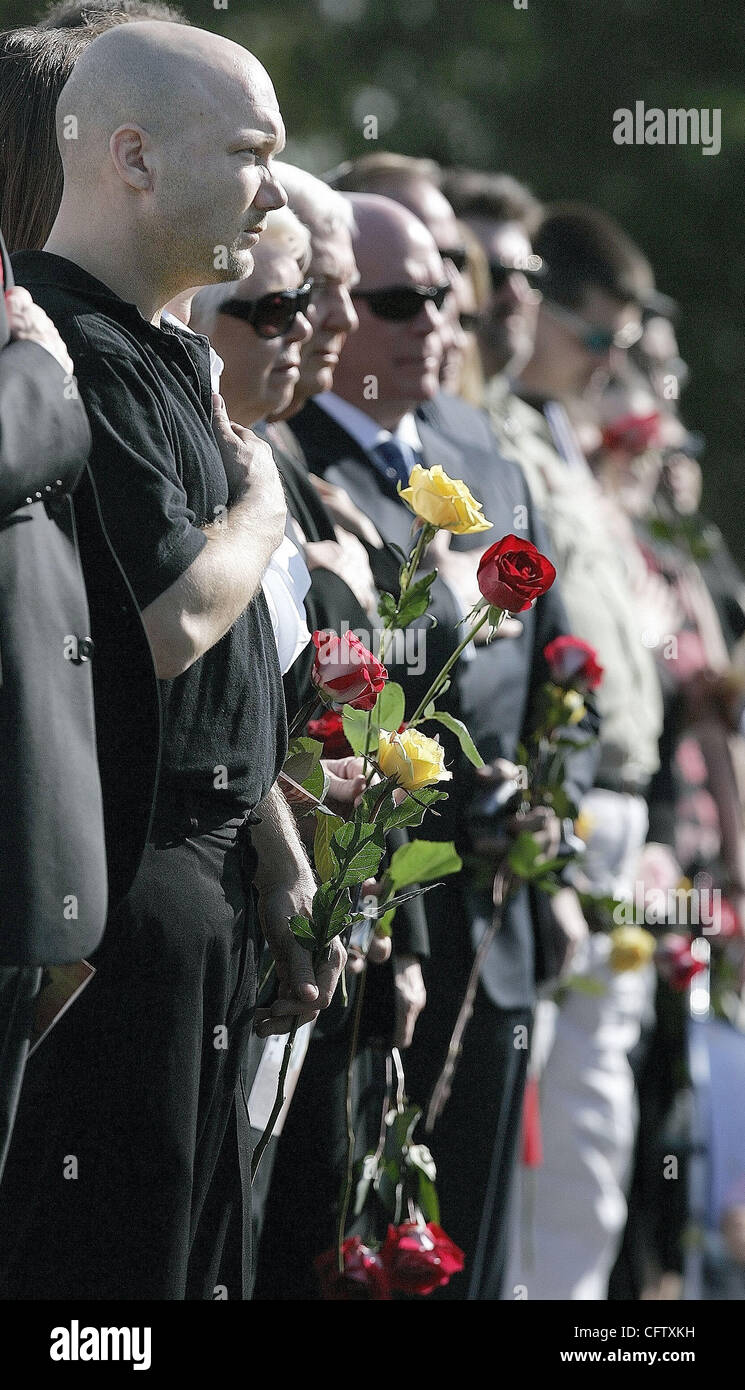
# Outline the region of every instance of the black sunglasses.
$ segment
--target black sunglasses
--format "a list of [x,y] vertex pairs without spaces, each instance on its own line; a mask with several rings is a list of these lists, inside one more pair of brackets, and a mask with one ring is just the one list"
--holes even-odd
[[289,331],[297,315],[307,311],[314,282],[309,280],[298,289],[279,291],[265,295],[256,300],[232,299],[224,302],[219,308],[219,312],[239,319],[250,324],[258,336],[267,340],[283,335]]
[[431,301],[437,310],[441,309],[445,299],[452,287],[449,283],[444,285],[423,287],[417,286],[398,286],[372,291],[352,290],[352,298],[365,300],[371,313],[380,319],[399,322],[415,319],[427,301]]
[[449,259],[457,271],[462,273],[466,269],[467,263],[467,251],[465,247],[461,246],[448,249],[438,248],[442,259]]
[[497,259],[490,259],[489,265],[492,287],[495,293],[499,292],[505,285],[510,275],[517,273],[523,274],[532,286],[539,286],[546,274],[546,267],[541,257],[532,254],[524,264],[510,264]]

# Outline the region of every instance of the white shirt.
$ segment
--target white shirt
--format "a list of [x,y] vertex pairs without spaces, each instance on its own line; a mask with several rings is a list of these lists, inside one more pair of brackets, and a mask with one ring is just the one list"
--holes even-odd
[[323,409],[367,452],[371,452],[380,444],[391,439],[407,445],[418,453],[422,454],[422,446],[415,417],[410,411],[401,420],[393,432],[382,427],[362,410],[346,401],[332,391],[320,393],[313,401]]

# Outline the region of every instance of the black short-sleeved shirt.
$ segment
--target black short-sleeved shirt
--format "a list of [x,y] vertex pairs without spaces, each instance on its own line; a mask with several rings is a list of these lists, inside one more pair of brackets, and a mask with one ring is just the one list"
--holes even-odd
[[[227,477],[211,425],[211,386],[208,340],[167,325],[157,328],[103,284],[69,260],[44,252],[20,252],[12,258],[15,276],[56,324],[73,360],[80,394],[88,415],[93,441],[90,466],[108,536],[141,608],[145,608],[183,574],[209,542],[201,528],[220,517],[229,502]],[[282,685],[270,616],[261,590],[225,636],[177,679],[160,681],[163,721],[160,785],[161,799],[181,801],[193,796],[257,805],[275,780],[286,748],[286,723]],[[86,531],[93,524],[82,497],[77,509],[81,551],[85,565]],[[97,581],[86,568],[87,585]]]

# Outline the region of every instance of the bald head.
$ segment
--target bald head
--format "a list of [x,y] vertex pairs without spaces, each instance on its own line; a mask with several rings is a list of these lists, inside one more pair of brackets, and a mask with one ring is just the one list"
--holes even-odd
[[[217,131],[228,127],[234,110],[244,104],[266,117],[267,134],[274,133],[283,141],[284,135],[271,80],[259,61],[245,49],[228,39],[192,27],[157,21],[144,21],[133,24],[119,25],[98,36],[80,57],[60,96],[57,109],[58,136],[66,177],[85,177],[88,170],[107,161],[111,134],[124,123],[138,125],[156,142],[187,138],[204,121]],[[77,134],[72,137],[64,126],[71,115],[77,119]]]
[[[390,429],[406,412],[436,393],[442,348],[443,318],[435,303],[434,287],[449,287],[443,264],[432,236],[419,219],[398,203],[376,194],[350,194],[355,222],[354,250],[361,279],[354,303],[359,317],[359,330],[348,340],[333,382],[335,391]],[[396,292],[383,300],[366,296],[382,289]]]
[[443,268],[435,243],[430,233],[420,220],[406,208],[391,199],[375,194],[349,194],[349,199],[353,210],[356,228],[354,246],[362,286],[366,289],[376,289],[387,285],[408,283],[431,284],[443,281]]
[[188,286],[244,277],[254,268],[250,251],[266,212],[287,202],[274,177],[270,160],[284,146],[284,128],[271,80],[257,59],[237,43],[192,27],[157,20],[115,26],[97,37],[82,54],[58,99],[57,127],[65,180],[62,204],[47,247],[78,262],[142,307],[141,283],[148,308],[154,295],[163,304]]

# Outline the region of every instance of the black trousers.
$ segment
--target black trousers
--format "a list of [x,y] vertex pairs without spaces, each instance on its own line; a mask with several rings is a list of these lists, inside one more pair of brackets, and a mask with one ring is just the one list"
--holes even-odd
[[[480,985],[474,1003],[474,1012],[466,1030],[450,1098],[431,1135],[425,1134],[423,1120],[415,1136],[430,1147],[436,1164],[442,1226],[466,1254],[465,1270],[430,1297],[458,1300],[496,1300],[501,1297],[509,1240],[509,1206],[518,1152],[532,1017],[532,1009],[498,1009]],[[428,1003],[417,1024],[413,1045],[404,1058],[409,1097],[425,1109],[443,1063],[473,958],[460,923],[446,923],[447,930],[433,934],[433,953],[426,972]]]
[[25,1068],[35,1003],[42,977],[42,967],[0,967],[0,1176],[1,1180],[8,1151]]
[[256,991],[257,917],[251,884],[256,860],[241,816],[221,824],[197,821],[188,836],[160,834],[148,846],[134,887],[108,923],[103,943],[92,959],[98,973],[30,1060],[0,1198],[0,1255],[5,1298],[176,1299],[243,1298],[250,1280],[250,1135],[243,1074]]

